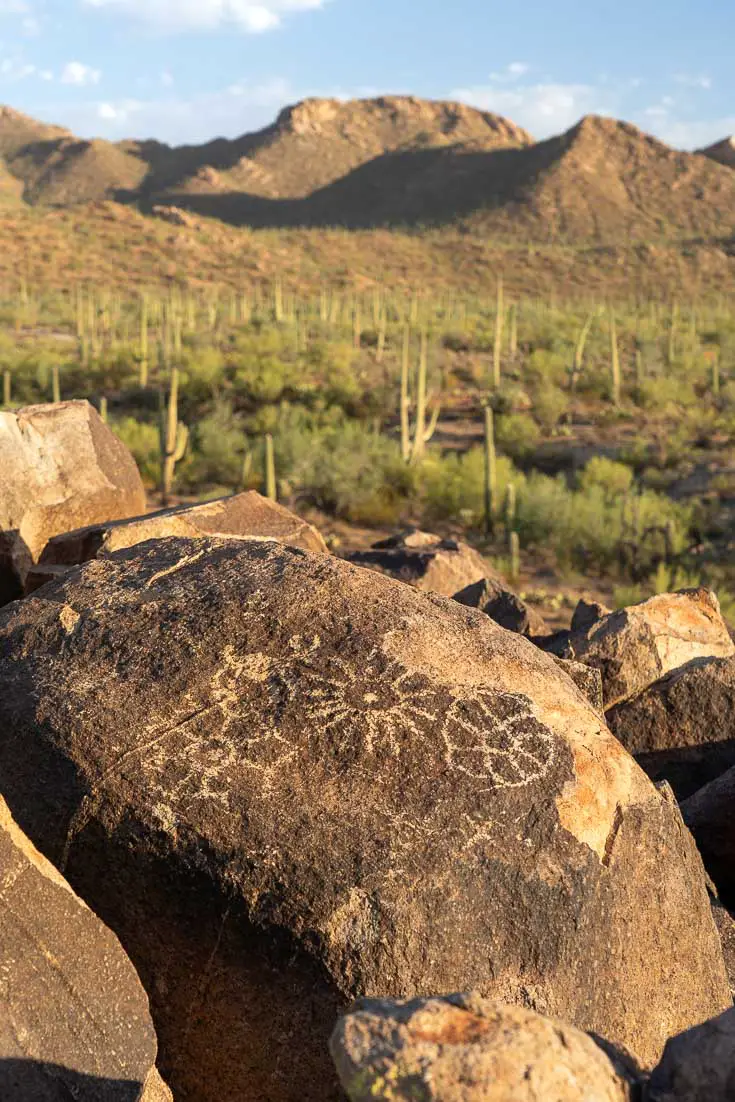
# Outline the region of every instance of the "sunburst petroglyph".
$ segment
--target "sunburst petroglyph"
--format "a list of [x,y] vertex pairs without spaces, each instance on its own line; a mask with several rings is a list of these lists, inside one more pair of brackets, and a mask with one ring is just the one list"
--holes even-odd
[[[147,731],[145,770],[160,795],[167,792],[169,806],[185,806],[211,798],[227,804],[227,772],[233,767],[251,770],[258,776],[257,791],[265,798],[284,770],[295,769],[307,741],[318,734],[327,738],[338,753],[363,758],[389,755],[400,759],[419,743],[432,748],[449,773],[462,773],[480,793],[522,788],[543,780],[555,758],[555,736],[533,717],[531,702],[521,695],[479,688],[454,691],[407,667],[377,646],[362,661],[353,653],[336,654],[324,647],[319,637],[289,639],[286,655],[275,657],[262,652],[238,654],[232,646],[226,648],[211,680],[186,694],[176,714],[167,716],[166,730],[178,741],[191,768],[179,773],[172,792],[168,766],[171,743],[162,729]],[[213,712],[220,717],[214,728],[211,721]]]

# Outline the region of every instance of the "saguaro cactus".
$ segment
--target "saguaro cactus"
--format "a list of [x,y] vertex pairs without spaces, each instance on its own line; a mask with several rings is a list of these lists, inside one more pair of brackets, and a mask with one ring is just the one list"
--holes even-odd
[[613,403],[616,407],[620,405],[621,395],[621,372],[619,350],[617,334],[617,326],[614,312],[611,308],[610,316],[611,369],[612,383],[611,395]]
[[54,364],[52,368],[52,402],[56,404],[61,403],[60,382],[59,366]]
[[266,497],[273,501],[277,501],[277,485],[273,437],[270,433],[265,435],[265,481]]
[[484,410],[485,433],[484,438],[485,460],[484,508],[485,514],[485,531],[487,536],[493,536],[497,506],[497,458],[495,445],[494,412],[491,405],[488,401]]
[[504,306],[504,286],[502,277],[498,279],[495,327],[495,333],[493,353],[493,385],[496,390],[500,387],[501,379],[501,364],[505,317]]
[[3,371],[3,405],[5,408],[9,408],[11,404],[12,376],[11,372],[8,368]]
[[424,454],[426,445],[432,438],[436,430],[442,407],[437,402],[429,417],[428,410],[431,400],[428,390],[428,336],[424,330],[421,335],[421,341],[417,385],[415,422],[412,439],[410,420],[410,380],[409,376],[410,358],[410,328],[405,329],[402,360],[400,412],[401,424],[401,445],[403,458],[408,462],[418,462]]
[[160,440],[162,461],[161,488],[163,503],[168,504],[171,494],[176,465],[184,458],[189,440],[189,429],[178,420],[179,371],[175,366],[171,372],[170,385],[167,405],[161,407]]

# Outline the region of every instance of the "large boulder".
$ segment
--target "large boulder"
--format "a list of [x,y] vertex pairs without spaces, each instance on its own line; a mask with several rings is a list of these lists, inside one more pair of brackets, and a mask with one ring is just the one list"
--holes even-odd
[[327,545],[318,530],[284,507],[254,491],[250,491],[201,504],[178,506],[143,516],[93,525],[57,536],[49,541],[40,559],[41,569],[75,565],[134,546],[151,539],[171,537],[194,538],[205,535],[231,538],[272,540],[317,553],[328,553]]
[[20,831],[0,796],[0,1099],[14,1102],[165,1102],[172,1097],[155,1068],[157,1044],[145,992],[118,940],[82,902],[68,884]]
[[697,659],[673,671],[640,693],[610,709],[607,714],[608,722],[615,735],[654,779],[667,779],[680,799],[685,799],[735,765],[735,658],[731,658]]
[[350,552],[344,556],[350,563],[374,570],[404,582],[420,590],[450,597],[474,583],[494,577],[489,566],[477,551],[461,541],[446,539],[416,530],[410,530],[378,542],[367,550]]
[[716,595],[708,589],[701,588],[656,596],[642,603],[590,621],[577,619],[584,625],[568,633],[561,633],[542,645],[560,657],[580,661],[600,670],[602,674],[606,708],[610,708],[641,692],[671,671],[698,658],[735,656],[735,647],[721,614]]
[[724,902],[731,908],[735,907],[735,793],[735,767],[701,789],[682,803],[681,808],[685,821],[695,838],[707,869],[719,890]]
[[528,637],[544,636],[548,635],[548,628],[542,616],[529,604],[498,580],[491,578],[483,578],[454,594],[454,598],[458,603],[482,611],[502,627]]
[[651,1077],[646,1096],[648,1102],[731,1102],[735,1095],[735,1010],[731,1009],[716,1018],[673,1038],[667,1045],[663,1058]]
[[361,1000],[337,1024],[329,1044],[342,1084],[352,1102],[416,1102],[578,1102],[630,1102],[638,1084],[622,1065],[617,1065],[588,1035],[562,1022],[550,1020],[518,1006],[506,1006],[474,994],[407,1001]]
[[37,406],[0,414],[0,604],[21,596],[28,571],[38,560],[49,539],[57,534],[92,523],[143,514],[147,502],[140,474],[130,452],[110,430],[87,401],[76,401]]
[[339,1011],[356,997],[473,989],[570,1020],[654,1062],[668,1037],[729,1005],[729,987],[699,857],[674,802],[659,794],[567,675],[545,654],[477,612],[336,560],[273,543],[201,540],[155,540],[74,569],[67,578],[0,613],[0,771],[8,800],[23,826],[119,935],[151,996],[166,1079],[186,1100],[324,1102],[340,1097],[325,1045]]

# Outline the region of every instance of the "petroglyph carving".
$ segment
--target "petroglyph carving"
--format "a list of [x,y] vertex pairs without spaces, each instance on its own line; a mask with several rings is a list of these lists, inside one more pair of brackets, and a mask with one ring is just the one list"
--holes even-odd
[[521,788],[540,780],[547,774],[555,756],[554,738],[550,731],[535,719],[530,710],[530,702],[515,694],[478,690],[472,695],[454,700],[447,714],[443,731],[448,766],[484,783],[489,790],[504,788]]

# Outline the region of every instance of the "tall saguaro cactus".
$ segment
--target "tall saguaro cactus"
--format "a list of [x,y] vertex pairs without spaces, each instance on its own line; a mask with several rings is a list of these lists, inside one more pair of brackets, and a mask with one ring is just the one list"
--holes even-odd
[[277,501],[277,483],[275,462],[274,443],[272,434],[268,433],[265,437],[265,483],[266,497],[273,501]]
[[621,372],[616,320],[614,312],[611,307],[610,314],[610,333],[611,355],[611,373],[612,383],[611,394],[613,403],[616,407],[620,406],[621,396]]
[[484,440],[485,466],[484,496],[485,526],[486,536],[494,535],[495,519],[497,508],[497,460],[495,444],[494,412],[490,402],[486,402],[484,413],[484,423],[485,427]]
[[171,371],[170,385],[167,404],[161,408],[160,441],[162,462],[161,467],[161,492],[164,505],[169,503],[172,490],[176,465],[182,460],[186,452],[189,438],[189,430],[178,418],[179,369],[175,367]]
[[495,389],[499,389],[501,382],[501,367],[505,317],[504,306],[504,286],[502,277],[498,279],[495,327],[495,333],[493,353],[493,385]]
[[403,346],[401,374],[400,418],[401,428],[401,450],[404,461],[414,463],[419,462],[424,453],[426,445],[432,438],[436,430],[441,410],[440,404],[436,403],[430,415],[428,411],[430,403],[430,397],[428,389],[428,336],[425,330],[421,335],[420,354],[417,381],[415,422],[412,433],[410,419],[411,404],[410,391],[410,361],[411,339],[410,328],[406,327]]

